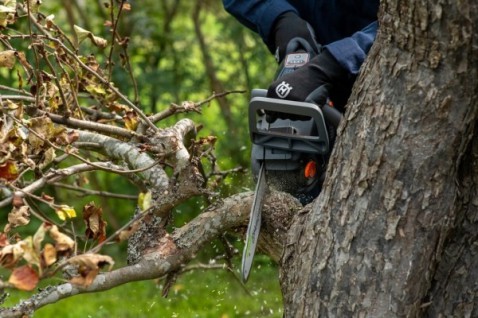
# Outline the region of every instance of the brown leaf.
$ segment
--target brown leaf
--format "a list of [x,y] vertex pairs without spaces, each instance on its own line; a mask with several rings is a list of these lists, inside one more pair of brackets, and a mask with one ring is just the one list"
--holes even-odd
[[46,243],[42,253],[42,258],[46,267],[47,267],[55,263],[57,259],[57,254],[56,249],[52,244],[48,243]]
[[24,250],[25,242],[23,241],[16,242],[18,243],[8,245],[2,248],[0,252],[0,265],[6,268],[13,268],[16,264],[21,258],[24,254]]
[[54,240],[56,244],[55,246],[57,251],[64,252],[72,251],[74,249],[75,245],[75,241],[69,237],[65,234],[61,233],[58,229],[56,225],[53,225],[50,230],[49,233],[50,237]]
[[109,271],[114,264],[113,259],[109,256],[97,254],[83,254],[72,257],[68,259],[68,263],[78,266],[78,271],[80,275],[72,279],[70,283],[81,285],[86,287],[90,285],[99,272],[100,268],[106,265],[109,265]]
[[8,50],[0,52],[0,67],[5,67],[10,69],[14,66],[16,61],[15,52],[14,50]]
[[27,225],[30,221],[29,215],[30,217],[30,215],[28,206],[22,206],[18,208],[14,207],[12,210],[8,215],[8,224],[13,228],[20,226]]
[[0,248],[2,248],[10,244],[8,240],[8,238],[6,234],[4,233],[0,233]]
[[26,291],[30,291],[34,289],[37,285],[39,281],[39,277],[37,272],[29,265],[25,265],[18,268],[14,269],[9,279],[9,283],[18,289]]
[[66,145],[70,144],[69,137],[68,133],[65,131],[60,134],[56,136],[55,141],[56,144],[59,145]]
[[74,277],[69,281],[73,284],[78,285],[85,287],[87,287],[92,283],[99,272],[99,269],[92,269],[94,270],[84,268],[81,272],[80,270],[80,275]]
[[11,161],[8,161],[0,165],[0,179],[4,179],[8,181],[12,181],[16,179],[18,177],[19,173],[18,169],[15,163]]
[[97,47],[104,48],[107,46],[107,40],[103,38],[96,36],[91,32],[80,27],[76,25],[74,25],[74,30],[79,42],[80,43],[86,39],[89,38],[93,44],[97,46]]
[[92,239],[97,240],[100,242],[104,241],[106,238],[106,223],[102,217],[102,211],[101,207],[96,207],[93,201],[84,207],[83,212],[83,218],[86,224],[86,229],[85,234],[88,239]]
[[37,134],[30,132],[28,138],[29,142],[32,147],[36,149],[40,148],[44,145],[45,141],[51,138],[54,132],[54,127],[52,122],[50,118],[46,117],[39,117],[30,119],[30,128]]
[[128,130],[135,131],[139,123],[139,118],[137,114],[133,111],[127,111],[125,115],[123,117],[125,124],[125,125]]
[[140,228],[140,222],[134,222],[133,224],[126,229],[119,232],[117,239],[118,243],[126,240],[134,233]]
[[93,269],[100,268],[108,264],[110,270],[114,263],[113,259],[110,256],[98,254],[87,253],[75,256],[68,259],[68,263],[75,265],[82,266]]

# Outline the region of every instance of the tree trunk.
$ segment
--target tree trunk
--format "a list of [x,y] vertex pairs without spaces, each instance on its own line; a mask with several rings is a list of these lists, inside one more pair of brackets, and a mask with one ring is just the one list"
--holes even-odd
[[407,0],[398,2],[383,0],[379,15],[380,31],[354,88],[331,160],[324,190],[316,201],[311,213],[297,216],[289,231],[288,240],[282,259],[281,278],[286,317],[355,317],[478,316],[476,283],[478,254],[476,245],[478,209],[477,189],[478,173],[476,166],[478,132],[474,129],[478,114],[478,5],[475,0],[451,1]]

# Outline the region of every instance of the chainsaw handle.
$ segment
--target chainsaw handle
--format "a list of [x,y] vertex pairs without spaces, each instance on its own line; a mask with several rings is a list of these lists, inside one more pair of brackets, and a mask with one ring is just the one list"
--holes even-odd
[[[321,110],[316,104],[303,102],[284,100],[265,97],[253,97],[250,102],[249,107],[249,130],[251,139],[253,143],[264,147],[302,152],[306,153],[327,154],[330,149],[328,134],[323,114]],[[304,122],[312,121],[316,128],[318,135],[316,136],[304,135],[297,132],[281,132],[272,130],[268,128],[268,123],[263,119],[258,121],[257,117],[263,117],[268,111],[273,112],[279,112],[308,117]],[[262,90],[255,90],[255,93],[262,93]]]
[[[321,108],[323,116],[326,122],[330,124],[336,129],[338,128],[340,122],[343,117],[342,113],[335,108],[327,104],[324,104]],[[265,89],[253,89],[251,94],[252,98],[257,97],[267,97],[267,90]]]
[[327,104],[326,104],[321,108],[325,120],[326,122],[331,124],[335,129],[337,129],[343,117],[342,113],[341,113],[335,108]]

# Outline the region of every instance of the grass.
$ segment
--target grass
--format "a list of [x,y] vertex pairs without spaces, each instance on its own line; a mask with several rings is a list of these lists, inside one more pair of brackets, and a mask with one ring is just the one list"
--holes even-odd
[[[111,317],[202,317],[217,317],[221,318],[244,317],[282,317],[282,299],[279,286],[277,268],[269,263],[268,259],[264,256],[256,255],[255,264],[259,264],[253,270],[247,284],[244,288],[232,274],[223,270],[199,270],[183,274],[172,287],[167,298],[161,296],[163,282],[149,281],[130,283],[102,293],[78,295],[40,309],[34,314],[34,318],[49,317],[90,317],[94,318]],[[10,306],[16,303],[19,299],[28,297],[29,293],[12,292],[5,305]]]

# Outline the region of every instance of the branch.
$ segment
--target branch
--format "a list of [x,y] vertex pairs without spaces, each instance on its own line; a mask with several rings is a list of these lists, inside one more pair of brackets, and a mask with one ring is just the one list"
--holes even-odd
[[48,117],[55,123],[64,125],[71,128],[75,128],[84,129],[116,136],[123,137],[130,139],[136,135],[135,133],[129,130],[111,125],[108,125],[95,122],[88,121],[67,117],[46,112],[43,113]]
[[[120,141],[114,138],[89,132],[85,131],[79,131],[79,137],[78,142],[91,142],[99,144],[106,155],[113,160],[121,160],[127,163],[131,169],[140,169],[154,165],[155,161],[147,154],[139,150],[136,145]],[[156,165],[147,170],[141,172],[140,175],[151,184],[154,188],[165,188],[168,184],[168,177],[164,170]]]
[[[61,124],[66,126],[72,128],[84,129],[117,136],[126,138],[130,139],[138,135],[134,132],[120,127],[90,121],[82,120],[55,114],[40,110],[36,107],[29,107],[35,112],[30,115],[35,116],[46,116],[50,118],[53,122],[57,124]],[[35,102],[35,98],[29,96],[21,95],[2,95],[2,99],[26,101],[31,102]]]
[[[179,271],[187,263],[192,260],[201,249],[211,240],[225,232],[246,225],[253,196],[250,191],[232,196],[211,206],[203,213],[181,228],[177,229],[170,235],[166,234],[161,240],[161,245],[154,251],[144,256],[138,263],[109,272],[99,274],[88,287],[77,286],[70,283],[49,287],[12,308],[0,309],[0,316],[5,317],[21,317],[26,314],[30,314],[41,307],[58,302],[58,301],[78,294],[98,292],[110,289],[129,282],[159,278],[167,274]],[[260,244],[264,242],[265,237],[274,238],[276,244],[282,248],[286,232],[281,229],[288,227],[292,217],[301,207],[297,200],[287,194],[274,192],[267,198],[263,211],[264,217],[264,226],[260,238]],[[278,208],[283,207],[287,212],[287,217],[278,217],[277,212]],[[267,225],[277,221],[281,224],[279,228],[273,229],[271,233]],[[280,206],[276,205],[279,200]],[[279,250],[276,254],[280,254]]]
[[[110,168],[115,166],[111,163],[105,162],[97,162],[93,165],[84,163],[62,169],[50,171],[43,176],[21,190],[18,194],[23,197],[25,193],[32,193],[44,187],[45,185],[53,183],[70,176],[84,172],[96,170],[99,169],[94,166],[103,166],[106,168]],[[12,202],[13,196],[10,196],[0,202],[0,208],[6,206]],[[121,167],[115,167],[118,169],[124,169]]]

